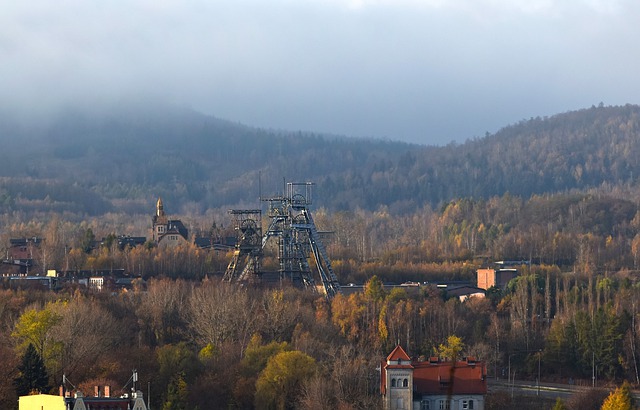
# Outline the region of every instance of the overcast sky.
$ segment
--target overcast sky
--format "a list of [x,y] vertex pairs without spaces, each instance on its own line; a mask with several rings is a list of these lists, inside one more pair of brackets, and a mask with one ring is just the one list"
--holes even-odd
[[152,98],[186,105],[204,113],[254,126],[384,138],[428,144],[461,142],[524,119],[598,105],[616,105],[640,102],[640,1],[634,0],[233,0],[224,1],[102,0],[98,1],[0,0],[0,93],[3,104],[18,107],[53,107],[71,102],[137,97]]

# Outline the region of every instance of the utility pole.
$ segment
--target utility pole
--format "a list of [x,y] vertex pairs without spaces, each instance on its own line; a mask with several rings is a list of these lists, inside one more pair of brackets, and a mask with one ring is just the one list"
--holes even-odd
[[538,355],[538,368],[537,387],[537,396],[541,395],[540,394],[540,371],[541,365],[540,367],[541,359],[541,354],[542,350],[539,350]]
[[595,352],[592,352],[592,387],[595,387]]
[[515,353],[513,353],[509,355],[508,362],[508,384],[510,384],[511,388],[511,395],[513,399],[513,385],[514,383],[515,371],[513,377],[511,375],[511,357],[517,354]]

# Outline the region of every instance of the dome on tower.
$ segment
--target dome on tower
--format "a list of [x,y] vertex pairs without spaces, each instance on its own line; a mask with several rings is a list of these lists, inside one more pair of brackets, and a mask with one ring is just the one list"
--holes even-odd
[[163,203],[161,198],[159,197],[157,201],[156,208],[156,215],[159,216],[163,216],[164,214]]

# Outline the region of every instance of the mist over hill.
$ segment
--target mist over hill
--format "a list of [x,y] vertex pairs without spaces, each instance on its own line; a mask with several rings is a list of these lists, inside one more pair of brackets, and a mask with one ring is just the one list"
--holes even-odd
[[45,120],[23,121],[4,115],[0,117],[0,140],[4,147],[0,155],[0,211],[54,211],[93,215],[109,212],[148,213],[156,197],[162,196],[176,214],[188,209],[199,213],[211,208],[259,205],[260,181],[263,196],[282,192],[283,181],[314,181],[317,185],[315,193],[316,205],[332,210],[388,208],[393,213],[410,212],[425,205],[436,206],[458,197],[486,198],[507,193],[519,196],[587,189],[604,185],[636,186],[635,177],[640,174],[640,107],[633,105],[614,107],[594,107],[543,118],[534,118],[508,126],[493,135],[443,147],[430,147],[391,141],[253,128],[203,115],[187,108],[160,104],[122,104],[98,109],[69,109]]

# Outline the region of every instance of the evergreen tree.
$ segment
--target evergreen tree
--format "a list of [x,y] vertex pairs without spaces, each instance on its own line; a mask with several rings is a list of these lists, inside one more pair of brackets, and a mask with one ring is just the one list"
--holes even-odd
[[49,381],[49,377],[42,358],[38,353],[33,345],[34,344],[29,344],[21,362],[18,368],[20,375],[14,381],[14,385],[18,396],[24,396],[29,394],[32,392],[41,392],[46,393],[50,390]]
[[183,410],[187,408],[188,396],[188,387],[184,377],[184,372],[179,372],[172,380],[168,387],[167,397],[165,402],[163,405],[162,410]]

